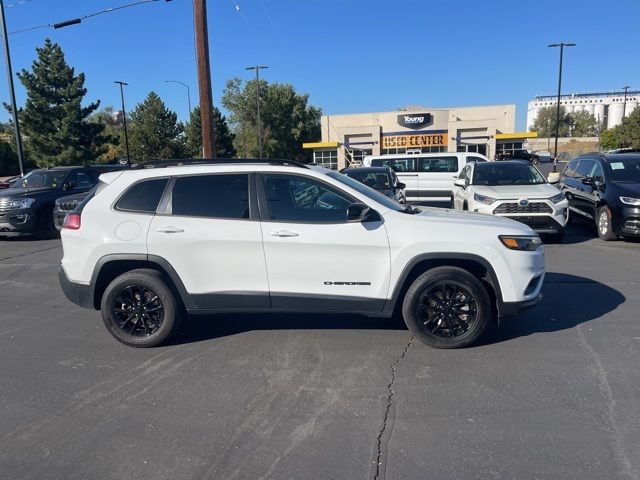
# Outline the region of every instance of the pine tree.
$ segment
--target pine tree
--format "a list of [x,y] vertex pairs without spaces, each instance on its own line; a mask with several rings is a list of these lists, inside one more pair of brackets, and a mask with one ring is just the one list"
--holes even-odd
[[36,49],[38,57],[33,63],[31,71],[23,70],[17,74],[27,92],[26,106],[19,113],[24,134],[25,152],[30,160],[40,167],[85,164],[92,162],[105,151],[103,147],[106,140],[102,135],[104,128],[101,124],[87,121],[88,117],[99,107],[100,101],[83,106],[82,102],[87,92],[84,86],[86,76],[82,73],[76,75],[74,69],[67,64],[61,47],[47,39],[43,47]]
[[[231,158],[235,156],[236,152],[233,145],[234,135],[230,132],[228,124],[226,119],[216,107],[213,107],[213,117],[215,137],[215,144],[216,156],[219,158]],[[191,113],[191,117],[189,122],[185,127],[185,140],[186,154],[192,158],[202,158],[202,128],[200,107],[198,105]]]
[[141,104],[137,105],[130,115],[131,123],[129,136],[132,161],[141,162],[146,160],[180,158],[184,156],[183,125],[177,122],[177,114],[167,108],[159,96],[152,90]]

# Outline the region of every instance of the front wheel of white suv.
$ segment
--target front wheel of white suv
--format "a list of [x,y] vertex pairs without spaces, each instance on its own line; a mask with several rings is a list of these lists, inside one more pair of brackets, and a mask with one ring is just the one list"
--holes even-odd
[[461,268],[444,266],[431,269],[419,276],[410,287],[405,296],[402,307],[403,316],[407,326],[414,336],[427,345],[437,348],[458,348],[470,345],[480,337],[488,325],[492,314],[489,295],[480,281],[469,272]]
[[105,325],[114,338],[126,345],[134,347],[154,347],[159,345],[167,339],[175,330],[177,326],[177,304],[172,292],[163,279],[159,272],[149,269],[137,269],[123,274],[114,279],[106,288],[101,301],[101,313]]

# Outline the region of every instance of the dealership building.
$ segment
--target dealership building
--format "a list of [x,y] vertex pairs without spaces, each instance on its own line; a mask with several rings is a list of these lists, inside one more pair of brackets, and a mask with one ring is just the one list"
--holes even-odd
[[515,133],[515,104],[456,108],[438,108],[411,107],[388,112],[334,115],[326,115],[321,118],[321,141],[303,144],[303,148],[312,149],[315,163],[338,170],[351,165],[360,165],[365,155],[410,154],[445,152],[476,152],[491,158],[498,154],[522,148],[527,138],[536,137],[536,132]]

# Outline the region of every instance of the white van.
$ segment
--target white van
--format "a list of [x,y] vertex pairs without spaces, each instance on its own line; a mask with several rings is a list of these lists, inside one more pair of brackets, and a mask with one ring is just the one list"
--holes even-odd
[[443,202],[451,202],[454,182],[466,164],[471,161],[484,162],[489,160],[484,156],[477,153],[456,153],[443,152],[439,153],[409,154],[394,154],[374,156],[366,156],[363,162],[364,166],[389,166],[395,171],[400,181],[406,185],[406,200],[410,202],[436,201]]

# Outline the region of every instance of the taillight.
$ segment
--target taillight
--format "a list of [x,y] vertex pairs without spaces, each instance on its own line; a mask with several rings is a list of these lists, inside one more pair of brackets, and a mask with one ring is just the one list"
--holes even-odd
[[80,229],[81,223],[81,215],[78,213],[72,213],[66,213],[63,223],[62,228],[74,230]]

